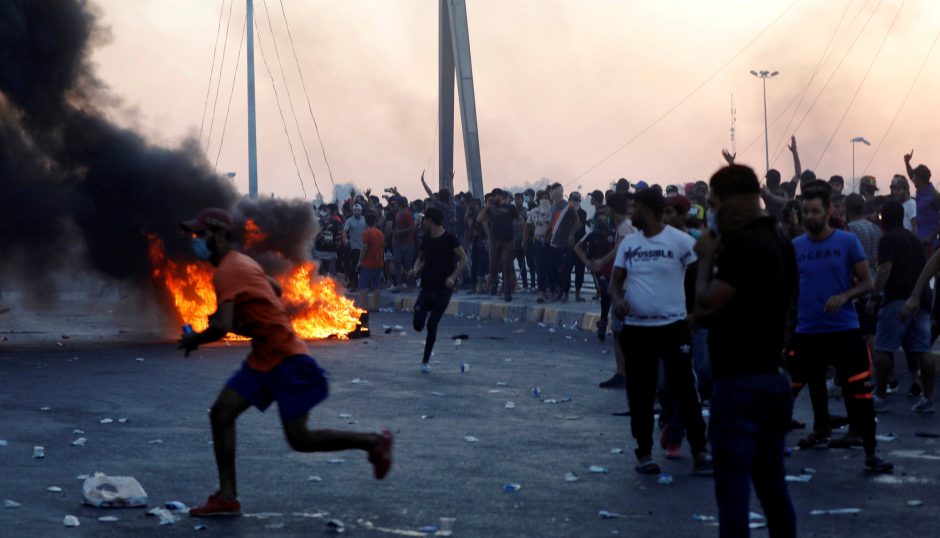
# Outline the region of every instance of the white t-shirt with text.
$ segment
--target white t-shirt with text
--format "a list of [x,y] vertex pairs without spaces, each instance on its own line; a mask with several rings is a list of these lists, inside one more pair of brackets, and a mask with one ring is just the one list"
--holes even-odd
[[638,326],[662,326],[686,319],[687,314],[684,281],[686,268],[698,259],[694,251],[695,239],[688,234],[667,225],[659,234],[648,238],[642,231],[628,235],[620,243],[614,263],[616,268],[626,269],[625,295],[630,311],[624,320],[625,325]]

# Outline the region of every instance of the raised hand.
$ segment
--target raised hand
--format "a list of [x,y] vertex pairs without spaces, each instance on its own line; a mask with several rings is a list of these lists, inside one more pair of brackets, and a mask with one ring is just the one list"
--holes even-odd
[[795,135],[791,136],[791,143],[787,145],[788,150],[789,150],[793,153],[797,153],[797,144]]
[[913,148],[910,152],[910,153],[904,155],[904,162],[909,164],[912,159],[914,151]]
[[735,163],[736,153],[732,154],[726,149],[722,149],[722,156],[729,165],[734,165]]

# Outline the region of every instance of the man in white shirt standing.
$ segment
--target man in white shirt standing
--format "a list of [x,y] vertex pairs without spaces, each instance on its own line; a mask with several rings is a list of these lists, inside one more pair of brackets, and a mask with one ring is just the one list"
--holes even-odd
[[691,236],[665,224],[663,218],[665,199],[657,189],[645,189],[637,194],[632,222],[640,232],[626,236],[618,246],[610,288],[615,315],[623,319],[624,327],[619,336],[626,355],[627,396],[631,411],[631,432],[636,441],[637,473],[658,474],[661,468],[652,459],[654,417],[653,413],[659,362],[663,360],[666,382],[681,411],[682,419],[688,430],[688,438],[694,457],[693,473],[711,473],[712,465],[706,446],[705,427],[692,369],[691,336],[687,320],[684,280],[686,268],[697,260],[694,250],[695,241]]
[[904,210],[903,224],[903,228],[916,234],[917,230],[916,225],[917,210],[916,205],[916,201],[911,197],[909,182],[905,176],[896,174],[892,179],[890,186],[890,190],[892,198],[901,204]]

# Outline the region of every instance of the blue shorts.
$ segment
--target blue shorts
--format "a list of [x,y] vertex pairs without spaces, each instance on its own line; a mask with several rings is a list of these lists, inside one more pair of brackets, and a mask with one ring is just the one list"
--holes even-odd
[[289,422],[303,417],[315,406],[327,398],[329,393],[328,381],[329,373],[321,368],[313,358],[307,355],[295,355],[286,358],[276,367],[266,372],[256,370],[248,366],[247,362],[227,381],[226,386],[233,390],[263,412],[273,401],[277,401],[280,416],[283,422]]
[[363,267],[359,268],[358,281],[358,291],[362,291],[366,290],[373,291],[382,289],[383,269],[379,268],[372,269]]
[[931,349],[931,329],[930,312],[920,307],[912,318],[905,322],[900,321],[900,311],[904,301],[896,300],[882,306],[878,313],[877,330],[874,345],[875,351],[894,353],[900,348],[904,349],[905,353],[929,353]]

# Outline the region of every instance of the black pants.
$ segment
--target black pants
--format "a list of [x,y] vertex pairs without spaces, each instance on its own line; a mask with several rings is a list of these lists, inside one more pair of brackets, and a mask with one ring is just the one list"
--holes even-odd
[[[528,280],[527,261],[525,250],[521,240],[514,240],[514,257],[519,269],[523,288],[529,288]],[[534,267],[531,272],[534,286],[535,274]]]
[[348,289],[353,290],[358,289],[358,263],[361,253],[361,249],[349,249],[345,261],[345,270],[348,280]]
[[414,310],[413,326],[416,331],[420,332],[427,326],[427,333],[423,358],[422,362],[428,363],[436,340],[438,325],[448,306],[453,292],[449,287],[440,289],[422,289],[415,303]]
[[705,424],[702,416],[692,368],[691,337],[688,325],[684,320],[663,326],[649,327],[626,325],[619,335],[621,347],[629,352],[625,354],[625,363],[628,401],[631,411],[631,431],[638,445],[635,452],[639,459],[652,454],[654,422],[654,403],[656,394],[659,359],[663,361],[666,383],[677,402],[684,422],[687,426],[689,443],[694,455],[706,450]]
[[862,436],[866,453],[874,453],[876,443],[875,436],[876,430],[875,415],[871,391],[871,361],[866,343],[859,330],[817,334],[794,334],[792,342],[792,352],[788,357],[788,367],[792,379],[794,399],[804,385],[809,385],[814,417],[814,431],[825,434],[829,432],[828,392],[826,388],[826,366],[833,366],[841,386],[851,431],[856,432]]
[[571,274],[574,263],[575,254],[573,248],[567,247],[553,247],[558,264],[555,269],[557,273],[556,288],[558,293],[565,294],[569,292],[571,287]]
[[600,320],[606,328],[608,322],[609,313],[611,305],[611,300],[609,294],[609,280],[606,274],[598,273],[595,276],[597,284],[597,291],[600,298],[601,307]]

